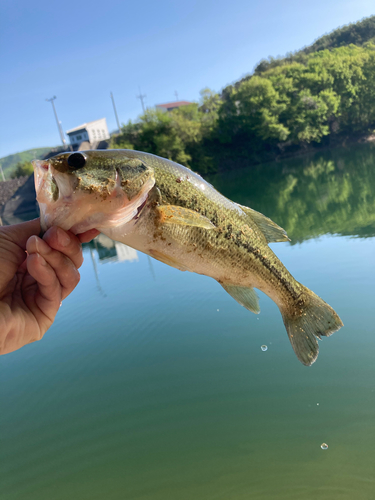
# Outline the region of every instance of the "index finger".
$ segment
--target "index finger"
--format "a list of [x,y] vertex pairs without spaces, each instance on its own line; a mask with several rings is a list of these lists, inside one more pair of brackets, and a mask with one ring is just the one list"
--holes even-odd
[[86,243],[90,241],[100,234],[100,233],[101,232],[96,229],[92,229],[83,233],[77,234],[77,236],[79,239],[81,243]]
[[81,266],[83,262],[82,248],[79,238],[69,231],[65,231],[59,227],[53,226],[44,234],[43,239],[51,248],[58,251],[62,253],[71,259],[77,269]]

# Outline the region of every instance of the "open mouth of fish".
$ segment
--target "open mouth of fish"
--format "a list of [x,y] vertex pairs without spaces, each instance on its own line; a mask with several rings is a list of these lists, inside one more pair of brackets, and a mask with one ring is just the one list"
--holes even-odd
[[120,226],[137,220],[140,212],[147,202],[148,195],[155,183],[154,178],[148,178],[135,197],[129,198],[124,191],[121,175],[115,168],[105,180],[98,180],[88,174],[74,175],[70,173],[62,172],[55,168],[51,162],[42,160],[33,160],[34,168],[35,188],[40,210],[42,232],[55,224],[65,230],[69,230],[75,234],[82,233],[91,229],[97,229]]

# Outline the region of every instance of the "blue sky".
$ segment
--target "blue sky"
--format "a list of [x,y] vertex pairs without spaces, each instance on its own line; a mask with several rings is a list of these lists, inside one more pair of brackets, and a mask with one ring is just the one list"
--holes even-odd
[[136,97],[140,85],[148,106],[175,100],[175,90],[183,100],[198,100],[200,90],[207,86],[217,91],[251,71],[259,60],[270,55],[278,56],[310,44],[318,37],[338,27],[375,14],[374,0],[316,0],[312,2],[290,0],[174,1],[169,0],[97,1],[11,0],[0,3],[0,157],[30,148],[58,145],[60,140],[51,105],[45,99],[56,95],[56,109],[64,131],[88,121],[106,117],[110,131],[117,128],[109,92],[114,94],[120,122],[136,119],[141,112],[141,103]]

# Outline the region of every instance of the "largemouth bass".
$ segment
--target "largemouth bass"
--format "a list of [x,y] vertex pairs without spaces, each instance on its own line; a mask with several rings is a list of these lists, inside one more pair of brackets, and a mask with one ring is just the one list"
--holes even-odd
[[240,304],[254,313],[259,313],[258,298],[254,288],[261,290],[278,305],[292,346],[299,360],[305,365],[312,365],[319,353],[318,340],[335,332],[343,325],[339,317],[332,308],[310,290],[295,280],[269,247],[268,243],[289,240],[284,230],[264,215],[227,199],[196,173],[176,163],[150,154],[129,150],[103,150],[60,154],[45,161],[34,161],[36,193],[40,207],[42,228],[45,230],[53,225],[57,225],[76,234],[95,228],[114,240],[124,243],[173,267],[212,277]]

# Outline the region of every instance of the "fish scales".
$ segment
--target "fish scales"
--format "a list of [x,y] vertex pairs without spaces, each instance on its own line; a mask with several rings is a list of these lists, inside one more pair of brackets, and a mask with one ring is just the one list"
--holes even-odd
[[[201,230],[200,228],[185,230],[186,235],[179,231],[177,237],[186,236],[190,241],[196,238],[203,255],[204,252],[210,260],[217,260],[234,270],[239,269],[239,264],[250,272],[259,262],[261,266],[259,273],[265,281],[269,279],[283,289],[285,298],[290,294],[293,300],[297,299],[302,292],[298,282],[291,284],[291,275],[281,263],[269,247],[265,247],[262,252],[256,246],[264,242],[264,236],[253,222],[249,231],[249,221],[245,214],[235,209],[234,204],[226,199],[204,180],[192,174],[187,175],[185,170],[172,166],[172,168],[163,170],[155,168],[156,185],[158,185],[163,197],[162,201],[173,205],[184,206],[196,211],[211,220],[218,230],[215,235],[209,231]],[[205,193],[212,191],[208,204]],[[179,184],[188,182],[183,191]],[[255,245],[250,244],[251,240],[255,240]],[[224,206],[223,199],[229,203]],[[182,179],[177,184],[176,179]],[[204,191],[199,187],[204,185]],[[168,231],[173,231],[170,227]]]
[[34,161],[37,197],[41,208],[41,221],[44,228],[57,225],[77,233],[96,228],[108,236],[144,252],[173,267],[209,276],[217,280],[232,297],[252,312],[259,313],[258,299],[253,288],[261,289],[278,305],[292,346],[299,360],[306,365],[311,365],[319,355],[318,339],[331,334],[342,326],[341,320],[332,308],[310,290],[296,281],[269,247],[267,243],[288,240],[285,231],[268,218],[248,207],[244,207],[226,198],[196,173],[174,162],[146,153],[127,150],[109,150],[60,154],[46,162]]

